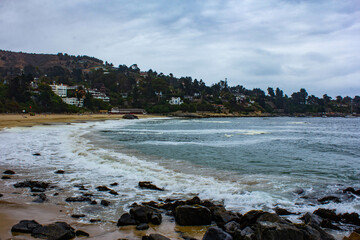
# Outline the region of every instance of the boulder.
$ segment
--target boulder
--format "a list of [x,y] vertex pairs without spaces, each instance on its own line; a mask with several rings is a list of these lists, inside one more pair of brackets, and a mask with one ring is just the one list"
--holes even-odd
[[110,189],[106,186],[99,186],[95,188],[99,191],[108,191],[112,190]]
[[241,227],[241,229],[243,229],[248,226],[252,226],[256,222],[259,217],[265,213],[267,213],[261,210],[252,210],[244,214],[240,221]]
[[208,208],[198,205],[188,206],[190,205],[183,205],[185,206],[180,206],[175,209],[175,215],[176,223],[183,226],[202,225],[209,225],[211,222],[211,212]]
[[142,223],[136,226],[136,230],[145,230],[149,229],[149,225],[145,223]]
[[89,233],[86,232],[81,230],[77,230],[75,233],[75,235],[81,237],[81,236],[85,237],[89,237],[90,236]]
[[88,197],[80,196],[76,196],[78,197],[70,197],[66,198],[66,200],[64,201],[69,202],[84,202],[88,201],[86,202],[91,202],[91,199]]
[[0,197],[3,197],[3,194],[0,193]]
[[135,219],[137,222],[142,223],[148,223],[150,222],[157,225],[161,224],[162,218],[161,213],[149,207],[145,206],[136,206],[130,210],[130,214],[134,220]]
[[357,213],[345,213],[340,215],[341,221],[345,222],[346,223],[350,223],[355,225],[360,226],[360,221],[359,214]]
[[44,188],[34,187],[32,187],[30,188],[31,192],[41,192],[42,193],[46,191],[46,189]]
[[223,207],[217,207],[219,208],[215,208],[213,212],[213,217],[218,226],[222,227],[227,223],[231,221],[240,221],[240,219],[237,214],[234,213],[230,211],[228,211]]
[[41,154],[37,152],[32,154],[34,155],[32,156],[41,156]]
[[29,233],[30,233],[35,229],[41,227],[42,225],[33,220],[21,220],[20,222],[16,224],[11,228],[11,232]]
[[323,219],[323,221],[322,221],[320,226],[323,228],[326,228],[336,230],[341,230],[341,228],[335,225],[328,219]]
[[39,197],[32,202],[41,203],[42,203],[48,200],[47,199],[47,198],[45,194],[43,193],[42,193],[37,196]]
[[276,214],[279,215],[290,215],[295,213],[290,212],[287,210],[286,209],[277,207],[277,208],[274,209]]
[[119,195],[116,191],[112,190],[110,190],[109,193],[113,195]]
[[110,204],[110,202],[106,200],[101,200],[100,204],[104,206],[109,206]]
[[201,203],[201,201],[199,197],[196,196],[191,199],[185,201],[185,205],[193,205],[197,204],[200,205]]
[[110,186],[118,186],[118,183],[116,182],[112,183],[111,182]]
[[140,188],[144,188],[154,190],[164,191],[164,189],[162,188],[157,187],[156,185],[152,184],[152,182],[148,181],[140,181],[138,184]]
[[210,227],[206,232],[202,239],[203,240],[231,240],[233,239],[231,235],[222,230],[221,228],[217,227]]
[[53,173],[57,174],[64,174],[66,172],[63,170],[58,170]]
[[38,238],[48,239],[55,240],[64,240],[71,239],[75,237],[75,231],[71,226],[64,222],[55,222],[57,223],[47,225],[40,227],[37,228],[32,231],[31,236]]
[[33,181],[29,180],[31,181],[26,180],[28,181],[19,182],[15,184],[14,185],[15,188],[24,188],[28,187],[32,189],[34,188],[41,189],[47,189],[49,187],[49,183],[37,181]]
[[301,229],[304,235],[304,239],[315,240],[335,240],[335,238],[329,234],[319,227],[315,226],[305,225],[299,225],[298,228]]
[[150,240],[170,240],[170,239],[162,235],[158,234],[150,234],[149,236],[145,236],[141,239]]
[[71,217],[77,219],[85,217],[87,215],[81,214],[72,214]]
[[120,218],[117,223],[117,226],[123,226],[132,225],[136,225],[137,223],[135,219],[128,213],[124,213]]
[[311,226],[320,226],[323,219],[319,216],[315,214],[310,213],[306,213],[301,219],[303,220],[305,224],[307,224]]
[[227,223],[224,226],[224,230],[231,235],[235,239],[241,239],[240,236],[242,236],[241,233],[242,229],[241,231],[240,224],[234,221],[232,221]]
[[294,191],[295,194],[300,195],[304,194],[305,192],[303,188],[298,187],[298,189],[297,187]]
[[273,222],[263,221],[257,221],[257,222],[254,227],[257,239],[265,240],[281,240],[279,239],[303,240],[304,238],[304,234],[301,230],[290,224],[286,223]]
[[334,221],[340,221],[341,219],[341,217],[336,214],[335,211],[335,210],[320,208],[316,210],[315,209],[314,214],[315,214],[323,218],[324,218]]
[[7,175],[11,175],[15,174],[15,172],[11,170],[6,170],[2,173]]
[[126,119],[130,119],[130,120],[134,119],[138,119],[139,118],[135,115],[130,114],[126,114],[121,118]]
[[326,204],[332,202],[339,203],[341,202],[339,198],[335,196],[326,196],[317,200],[319,201],[318,202],[322,204]]

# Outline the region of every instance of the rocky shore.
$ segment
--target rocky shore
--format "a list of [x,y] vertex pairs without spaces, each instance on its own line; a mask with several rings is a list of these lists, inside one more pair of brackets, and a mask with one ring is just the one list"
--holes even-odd
[[[351,236],[342,238],[351,240],[360,238],[360,216],[356,213],[348,213],[338,214],[335,209],[319,208],[313,212],[301,213],[292,213],[285,209],[276,208],[271,212],[260,210],[253,210],[244,214],[227,210],[222,204],[208,200],[202,200],[196,196],[188,200],[174,199],[159,199],[155,201],[135,203],[115,215],[119,216],[116,222],[107,222],[92,217],[91,206],[105,208],[111,206],[112,202],[103,199],[109,194],[121,198],[121,194],[112,189],[117,183],[110,183],[106,185],[100,185],[93,189],[88,189],[86,185],[78,184],[74,185],[74,188],[80,189],[82,193],[67,197],[62,193],[62,189],[58,188],[55,183],[37,180],[25,180],[17,177],[16,170],[6,169],[3,173],[1,183],[3,191],[0,195],[0,206],[16,199],[23,205],[34,205],[39,207],[37,213],[26,219],[17,219],[17,222],[6,230],[11,239],[71,239],[75,238],[104,239],[136,239],[155,240],[178,239],[197,239],[210,240],[214,239],[237,240],[276,240],[281,239],[308,240],[331,240],[340,238],[332,235],[334,233],[342,233]],[[49,218],[44,223],[41,216],[46,214],[49,205],[64,207],[56,214],[67,215],[60,218]],[[164,191],[164,189],[147,181],[139,182],[138,188],[154,191]],[[360,197],[360,190],[349,187],[341,191],[344,196]],[[326,196],[318,200],[319,204],[334,201],[341,201],[341,196]],[[87,214],[77,214],[68,209],[75,205],[89,209]],[[301,222],[294,223],[285,217],[289,215],[296,215]],[[59,169],[53,174],[67,174],[64,170]],[[101,200],[93,193],[94,191],[104,195]],[[56,202],[63,202],[62,206]],[[100,235],[98,231],[103,231]],[[298,194],[302,194],[300,190]]]

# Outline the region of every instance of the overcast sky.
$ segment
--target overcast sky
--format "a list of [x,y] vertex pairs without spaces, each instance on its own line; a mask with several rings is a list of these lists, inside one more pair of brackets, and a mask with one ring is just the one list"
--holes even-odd
[[0,0],[0,49],[36,53],[56,53],[61,52],[73,55],[86,55],[93,56],[112,63],[116,66],[123,64],[130,65],[135,63],[144,71],[151,69],[167,74],[172,73],[177,77],[186,76],[201,79],[209,85],[227,78],[229,85],[241,85],[250,89],[258,87],[266,91],[267,87],[280,88],[289,94],[302,88],[319,97],[326,93],[333,97],[337,95],[350,96],[360,95],[360,0],[201,0],[129,0],[125,1],[121,0]]

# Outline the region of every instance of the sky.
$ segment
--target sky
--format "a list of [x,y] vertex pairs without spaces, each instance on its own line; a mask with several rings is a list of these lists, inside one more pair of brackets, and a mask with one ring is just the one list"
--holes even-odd
[[360,94],[360,0],[142,0],[102,0],[0,0],[0,49],[33,53],[45,53],[56,54],[60,52],[72,55],[84,55],[93,56],[118,66],[124,64],[128,66],[136,63],[142,71],[152,70],[166,74],[172,73],[175,77],[190,76],[194,79],[202,80],[209,86],[226,78],[230,86],[241,85],[249,89],[260,88],[266,92],[267,87],[280,87],[288,96],[304,87],[308,93],[320,97],[325,93],[333,97],[339,95],[353,97]]

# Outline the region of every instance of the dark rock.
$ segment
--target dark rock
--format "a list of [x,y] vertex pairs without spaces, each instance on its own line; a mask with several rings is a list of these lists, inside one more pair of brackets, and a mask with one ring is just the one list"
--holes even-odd
[[90,197],[95,196],[93,194],[89,193],[83,193],[83,196],[88,197]]
[[3,194],[0,194],[0,197],[3,197]]
[[345,213],[340,215],[341,219],[341,221],[345,222],[346,223],[350,223],[355,225],[360,226],[360,221],[359,214],[355,213]]
[[[240,237],[241,235],[240,239],[248,240],[253,239],[253,237],[255,234],[254,230],[248,226],[249,227],[244,228],[240,233]],[[239,239],[238,237],[237,239]]]
[[135,115],[130,114],[126,114],[121,118],[126,119],[130,119],[130,120],[134,119],[138,119],[139,118]]
[[85,217],[87,215],[81,214],[75,214],[71,215],[72,218],[76,218],[77,219]]
[[335,196],[328,196],[318,199],[318,202],[322,204],[326,204],[330,202],[340,203],[341,202],[339,198]]
[[198,205],[193,206],[185,205],[184,206],[180,206],[176,208],[175,213],[175,217],[177,224],[184,226],[199,225],[209,225],[211,222],[211,212],[208,208]]
[[131,225],[135,225],[137,224],[135,219],[128,213],[124,213],[120,218],[118,221],[117,226],[124,226]]
[[340,230],[342,229],[332,223],[329,219],[324,219],[321,223],[321,225],[319,225],[323,228],[326,228],[336,230]]
[[89,203],[92,205],[96,205],[97,203],[97,201],[95,200],[93,200]]
[[66,172],[63,170],[58,170],[53,173],[57,174],[64,174]]
[[17,188],[24,188],[28,187],[32,189],[32,188],[36,188],[47,189],[49,187],[49,183],[36,181],[31,181],[31,180],[29,181],[25,181],[14,184],[14,187]]
[[152,184],[152,182],[148,181],[140,181],[138,185],[139,185],[140,188],[144,188],[154,190],[164,191],[164,189],[162,188],[157,187],[156,185]]
[[13,226],[11,229],[11,232],[30,233],[35,229],[41,227],[42,225],[33,220],[23,220]]
[[208,200],[203,200],[205,201],[202,201],[200,205],[201,205],[210,209],[216,206],[215,205],[215,204]]
[[42,203],[48,200],[47,199],[47,198],[45,194],[43,193],[42,193],[37,196],[39,197],[32,202],[41,203]]
[[218,226],[223,227],[224,227],[225,224],[231,221],[237,221],[239,222],[240,220],[237,214],[234,213],[230,211],[228,211],[223,207],[219,207],[214,209],[213,214],[214,219]]
[[116,186],[120,185],[116,182],[112,183],[111,182],[110,186]]
[[256,222],[259,217],[265,213],[267,213],[261,210],[252,210],[248,212],[241,218],[240,222],[241,226],[241,229],[243,229],[247,226],[251,226]]
[[288,223],[273,222],[263,221],[259,221],[259,218],[258,220],[254,227],[255,228],[255,232],[257,239],[275,240],[284,239],[299,240],[303,240],[304,238],[304,234],[302,230],[297,228],[293,225]]
[[40,227],[37,228],[32,231],[31,236],[38,238],[48,239],[55,240],[64,240],[71,239],[75,237],[75,232],[73,228],[71,226],[64,222],[55,222],[57,223],[47,225]]
[[103,186],[99,186],[95,188],[99,191],[109,191],[112,189],[107,188],[109,187]]
[[76,236],[80,236],[89,237],[90,236],[89,233],[86,232],[81,230],[77,230],[75,233]]
[[101,222],[101,219],[90,219],[89,221],[92,223],[99,222]]
[[301,229],[304,235],[304,239],[309,240],[335,240],[335,238],[329,234],[319,227],[307,225],[299,225],[298,228]]
[[334,210],[320,208],[316,210],[315,209],[314,214],[315,214],[323,218],[328,219],[334,221],[340,221],[341,219],[341,217],[336,214]]
[[70,197],[66,198],[66,200],[64,201],[71,202],[87,202],[85,201],[91,202],[91,199],[88,197],[79,196],[77,197]]
[[44,192],[47,190],[45,188],[33,187],[31,187],[31,192]]
[[233,239],[231,235],[222,230],[221,228],[217,227],[210,227],[206,232],[202,239],[203,240],[231,240]]
[[110,204],[110,202],[106,200],[101,200],[101,203],[100,204],[104,206],[109,206]]
[[258,222],[268,222],[275,223],[287,224],[291,223],[287,220],[277,215],[277,214],[265,212],[265,213],[258,217],[259,218],[255,221]]
[[351,193],[355,194],[355,192],[356,192],[354,188],[350,187],[349,187],[345,189],[344,188],[343,193]]
[[149,225],[145,223],[142,223],[136,226],[136,230],[145,230],[149,229]]
[[150,208],[146,206],[138,206],[136,207],[135,207],[130,210],[130,213],[133,219],[140,223],[148,223],[150,222],[154,224],[158,225],[161,223],[162,219],[162,217],[160,213],[155,210]]
[[33,156],[41,156],[41,154],[39,153],[33,153]]
[[11,170],[6,170],[2,173],[4,174],[11,175],[15,174],[15,172]]
[[148,238],[150,240],[170,240],[170,239],[162,235],[158,234],[150,234]]
[[301,219],[303,220],[305,224],[307,224],[311,226],[320,226],[323,219],[319,216],[315,214],[310,213],[306,213]]
[[276,214],[279,215],[290,215],[295,213],[293,213],[288,211],[288,210],[281,208],[278,207],[274,209]]
[[5,176],[7,175],[3,176],[0,178],[4,180],[11,179],[11,177],[9,176]]
[[228,233],[233,236],[234,239],[240,239],[241,233],[241,229],[240,224],[234,221],[231,221],[224,225],[224,230]]
[[112,190],[110,190],[109,193],[113,195],[119,195],[116,191]]
[[53,194],[53,196],[58,196],[60,194],[56,192],[56,193]]
[[300,195],[304,194],[305,193],[304,189],[303,189],[299,187],[300,188],[296,188],[294,191],[295,194]]
[[191,199],[185,201],[185,205],[196,205],[194,204],[200,205],[201,203],[201,201],[199,197],[196,196]]

